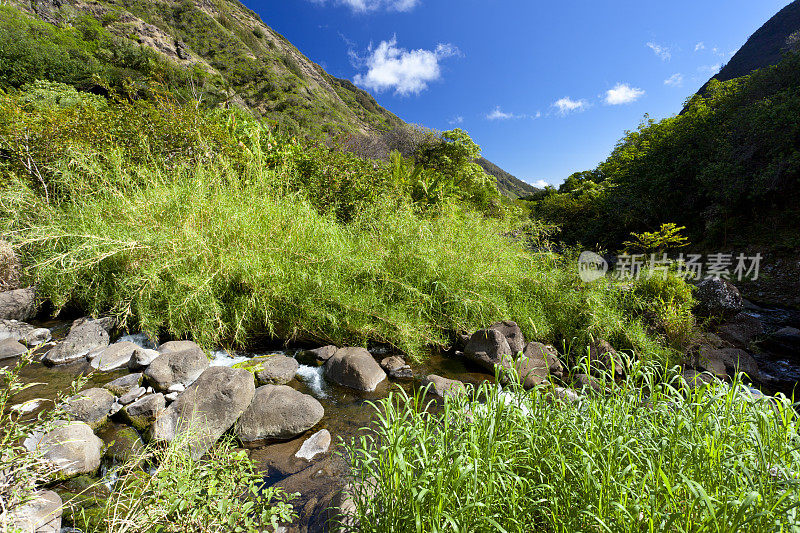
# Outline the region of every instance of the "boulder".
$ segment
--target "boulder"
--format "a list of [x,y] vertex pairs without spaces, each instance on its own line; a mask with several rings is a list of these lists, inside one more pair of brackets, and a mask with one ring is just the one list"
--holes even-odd
[[146,390],[144,387],[138,386],[119,397],[118,402],[121,406],[125,406],[130,404],[136,401],[141,398],[146,394]]
[[47,342],[51,339],[51,333],[49,329],[45,328],[37,328],[29,324],[15,320],[6,320],[0,319],[0,340],[11,339],[18,341],[30,347],[38,346]]
[[250,448],[257,447],[274,440],[290,439],[310,429],[320,421],[324,414],[324,408],[316,399],[285,385],[264,385],[255,390],[253,400],[238,420],[235,430],[236,435],[244,446]]
[[110,424],[97,435],[104,441],[106,447],[104,458],[115,463],[124,463],[143,454],[145,446],[138,432],[133,428],[129,426],[120,424]]
[[299,363],[293,358],[278,354],[256,357],[238,364],[234,365],[234,368],[242,368],[254,374],[255,378],[259,385],[264,385],[268,384],[281,385],[289,382],[293,379],[299,367]]
[[61,529],[63,503],[61,497],[53,491],[43,490],[35,493],[27,503],[10,510],[8,517],[8,524],[0,514],[0,523],[9,527],[8,531],[23,533],[59,533]]
[[734,375],[737,372],[744,372],[751,380],[760,381],[761,376],[758,365],[754,358],[749,354],[743,350],[736,348],[732,348],[712,349],[708,347],[701,348],[699,367],[721,377],[721,365],[726,372],[725,377]]
[[696,312],[703,316],[713,316],[725,318],[729,318],[734,316],[744,310],[744,302],[738,290],[733,284],[726,280],[710,278],[704,280],[698,284],[696,294],[697,303]]
[[410,379],[414,377],[410,365],[406,364],[405,360],[398,356],[391,356],[383,359],[380,363],[381,368],[391,377],[397,379]]
[[608,342],[603,339],[596,339],[589,344],[590,369],[593,373],[602,374],[611,373],[613,370],[614,377],[621,377],[624,373],[625,369],[623,359],[613,347]]
[[554,347],[536,342],[530,342],[525,347],[522,357],[515,362],[515,367],[525,388],[529,389],[541,383],[550,375],[554,376],[560,379],[563,377],[563,366]]
[[600,381],[590,375],[582,374],[577,374],[574,378],[573,386],[579,391],[599,393],[603,391],[603,386]]
[[99,371],[104,372],[115,370],[120,368],[127,367],[135,351],[141,350],[139,347],[131,342],[123,341],[111,345],[97,352],[90,354],[91,358],[91,366]]
[[91,351],[108,346],[109,342],[109,335],[107,331],[96,322],[87,322],[72,328],[65,339],[47,352],[42,361],[49,366],[63,364],[75,361],[85,357]]
[[152,349],[140,348],[133,353],[128,364],[128,368],[133,371],[140,371],[145,369],[152,364],[153,361],[161,355],[158,351]]
[[800,329],[792,327],[783,327],[769,336],[763,343],[763,347],[771,352],[796,358],[800,358]]
[[325,363],[326,378],[340,385],[363,391],[374,391],[379,384],[386,379],[386,374],[368,351],[363,348],[350,347],[338,349],[334,355]]
[[158,353],[179,352],[189,350],[198,350],[202,351],[199,345],[192,341],[184,340],[180,340],[176,341],[171,341],[161,344],[157,349]]
[[117,396],[122,396],[134,389],[139,387],[142,382],[143,374],[139,373],[133,373],[122,376],[102,386],[107,389],[113,394]]
[[730,343],[734,346],[740,348],[747,348],[751,343],[764,334],[764,328],[762,323],[758,318],[743,312],[736,315],[732,320],[721,325],[717,329],[717,334],[721,339]]
[[445,378],[437,375],[431,374],[422,379],[422,385],[424,387],[430,385],[429,392],[441,398],[466,394],[467,390],[466,386],[461,381]]
[[4,240],[0,240],[0,292],[10,291],[20,288],[21,268],[19,259],[13,248],[9,242]]
[[100,464],[103,448],[103,443],[86,423],[80,422],[57,422],[52,429],[43,435],[31,435],[25,440],[24,445],[29,452],[39,452],[45,460],[53,464],[57,472],[58,477],[66,478],[81,474],[89,474],[95,472]]
[[126,422],[138,430],[143,431],[150,427],[165,411],[166,407],[166,401],[164,395],[160,393],[155,393],[147,395],[128,405],[121,410],[123,418]]
[[95,318],[91,317],[83,317],[78,319],[74,320],[71,327],[75,328],[88,323],[93,323],[99,326],[105,330],[110,335],[116,326],[117,322],[116,318],[110,317]]
[[158,418],[151,428],[151,436],[156,441],[173,441],[178,437],[188,433],[189,444],[193,457],[197,458],[203,455],[217,440],[223,433],[233,426],[254,399],[255,387],[252,375],[245,370],[222,367],[210,367],[166,409],[162,416]]
[[109,413],[114,402],[114,397],[106,388],[90,388],[79,393],[67,399],[62,407],[65,413],[69,415],[71,419],[83,422],[89,425],[92,429],[96,429],[103,425],[108,419]]
[[717,352],[721,350],[720,348],[714,348],[710,346],[702,346],[700,349],[700,354],[697,360],[697,367],[702,371],[706,372],[715,377],[721,380],[726,380],[728,377],[726,366],[723,360],[718,356]]
[[15,358],[27,353],[28,349],[17,341],[11,338],[0,340],[0,361]]
[[302,350],[297,353],[297,360],[302,363],[312,365],[324,363],[334,355],[338,349],[336,346],[330,345],[329,345],[318,348],[309,350]]
[[24,321],[31,319],[35,316],[38,310],[38,306],[35,289],[27,288],[0,292],[0,319]]
[[492,329],[497,331],[504,335],[514,356],[523,351],[526,343],[523,333],[517,323],[513,321],[508,320],[490,325],[488,329]]
[[477,330],[471,337],[464,350],[464,356],[492,373],[495,371],[495,365],[500,364],[506,359],[513,358],[514,354],[505,336],[499,331],[495,329]]
[[295,474],[306,468],[314,461],[321,459],[328,452],[331,442],[331,436],[328,430],[322,429],[306,439],[299,438],[286,442],[277,443],[254,449],[250,451],[250,458],[264,475],[268,477],[284,477]]
[[167,392],[170,386],[179,383],[189,386],[210,366],[210,362],[203,351],[195,344],[187,349],[176,351],[169,349],[153,360],[144,372],[145,377],[155,390]]
[[685,369],[682,375],[684,379],[690,387],[699,387],[707,384],[711,384],[715,382],[715,377],[712,373],[692,369]]

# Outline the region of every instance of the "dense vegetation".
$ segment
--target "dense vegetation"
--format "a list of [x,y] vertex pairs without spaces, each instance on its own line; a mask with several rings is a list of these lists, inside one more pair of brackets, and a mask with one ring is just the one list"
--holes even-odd
[[778,64],[728,82],[712,81],[704,96],[696,96],[689,100],[683,113],[657,122],[647,118],[636,131],[628,132],[611,154],[597,169],[572,175],[557,191],[551,188],[531,198],[535,215],[562,225],[562,240],[612,248],[619,245],[632,231],[652,231],[668,221],[686,227],[691,241],[699,245],[734,246],[761,245],[773,249],[793,249],[800,245],[795,223],[800,201],[800,54],[793,53]]
[[382,532],[445,531],[571,532],[580,531],[647,532],[669,531],[682,532],[796,531],[800,518],[797,484],[800,461],[795,413],[788,399],[767,399],[754,394],[739,382],[689,387],[679,376],[672,379],[647,366],[639,366],[621,384],[608,377],[600,386],[612,393],[589,396],[578,400],[556,399],[551,385],[542,386],[530,392],[514,388],[503,391],[486,383],[472,394],[447,398],[441,416],[432,416],[421,397],[390,397],[377,404],[378,420],[373,432],[351,446],[358,531]]

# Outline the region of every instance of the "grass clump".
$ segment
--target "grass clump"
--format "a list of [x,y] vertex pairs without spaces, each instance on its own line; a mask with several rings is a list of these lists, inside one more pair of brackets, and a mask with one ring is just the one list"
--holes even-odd
[[449,397],[439,415],[425,409],[421,394],[410,398],[401,393],[377,403],[377,423],[348,450],[353,464],[355,516],[360,531],[388,532],[421,531],[612,531],[617,532],[672,531],[686,532],[795,531],[800,527],[799,456],[796,416],[788,400],[753,396],[738,380],[729,386],[719,382],[690,390],[680,378],[664,383],[651,368],[640,365],[611,395],[585,397],[576,402],[557,401],[546,387],[528,393],[517,389],[504,391],[485,383],[471,397]]

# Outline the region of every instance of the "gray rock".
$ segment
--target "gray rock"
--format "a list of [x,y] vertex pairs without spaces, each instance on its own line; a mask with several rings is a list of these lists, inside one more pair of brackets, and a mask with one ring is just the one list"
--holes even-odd
[[499,331],[495,329],[485,329],[476,331],[471,337],[464,350],[464,356],[468,359],[481,366],[491,373],[495,372],[495,365],[503,363],[502,361],[514,355],[506,337]]
[[398,379],[413,379],[413,373],[410,365],[406,364],[405,360],[398,356],[390,356],[382,360],[380,364],[383,369],[391,378]]
[[[61,529],[62,508],[63,504],[62,500],[58,494],[52,491],[44,490],[34,494],[28,503],[10,510],[8,517],[8,524],[3,524],[10,526],[9,531],[15,531],[21,533],[59,533]],[[0,523],[4,522],[0,516]]]
[[109,416],[112,416],[119,412],[124,406],[120,403],[117,401],[112,404],[112,405],[109,411]]
[[608,342],[603,339],[597,339],[589,344],[590,366],[590,370],[597,375],[608,374],[613,371],[614,376],[619,377],[624,375],[625,371],[623,359],[615,349]]
[[603,391],[603,386],[599,380],[589,375],[582,374],[575,375],[573,386],[577,389],[583,392],[587,392],[599,393]]
[[123,396],[129,392],[139,387],[142,383],[143,374],[139,373],[131,373],[116,379],[104,385],[103,387],[109,390],[113,394],[117,396]]
[[436,396],[443,398],[450,396],[462,395],[467,393],[467,388],[461,381],[449,379],[436,375],[431,374],[425,377],[422,381],[422,386],[424,387],[430,385],[429,391]]
[[133,353],[128,366],[130,370],[138,371],[143,370],[152,364],[153,361],[161,355],[158,351],[144,348],[139,348]]
[[109,342],[109,336],[107,331],[95,322],[87,322],[71,329],[66,338],[52,349],[48,351],[42,361],[46,364],[52,366],[72,362],[80,359],[86,356],[91,351],[108,346]]
[[124,420],[129,424],[138,430],[143,431],[148,428],[165,412],[166,406],[166,401],[164,395],[160,393],[156,393],[147,395],[128,405],[121,411]]
[[297,353],[297,358],[301,363],[313,365],[316,364],[324,363],[334,355],[338,349],[336,346],[328,345],[322,347],[310,350],[303,350]]
[[140,350],[138,346],[130,342],[125,341],[113,344],[96,353],[91,360],[91,367],[103,372],[114,370],[128,366],[131,359],[135,351]]
[[682,374],[684,379],[690,387],[698,387],[707,384],[712,384],[715,380],[715,376],[708,372],[703,372],[692,369],[686,369]]
[[0,292],[0,319],[24,321],[31,319],[35,316],[38,310],[38,306],[35,289],[27,288]]
[[499,322],[491,325],[488,329],[496,330],[505,336],[513,355],[519,354],[524,349],[526,342],[523,334],[516,322],[508,320],[507,321]]
[[236,422],[253,400],[255,392],[255,385],[252,375],[245,370],[222,367],[211,367],[204,371],[202,375],[168,407],[162,416],[152,425],[151,436],[156,441],[172,441],[181,435],[188,434],[191,453],[196,458],[202,456],[213,443]]
[[769,336],[763,343],[764,348],[774,353],[795,357],[800,353],[800,330],[793,327],[783,327]]
[[285,385],[265,385],[258,388],[251,403],[238,420],[235,431],[238,438],[243,445],[250,448],[260,446],[272,440],[287,439],[297,436],[315,426],[324,416],[324,408],[316,399]]
[[300,448],[295,454],[294,456],[299,459],[303,459],[307,461],[311,461],[319,455],[327,453],[330,447],[331,441],[331,433],[326,429],[322,429],[304,441]]
[[186,386],[185,386],[181,383],[178,383],[171,385],[168,390],[168,392],[173,393],[180,393],[185,391],[186,390]]
[[757,318],[743,312],[737,315],[729,322],[720,325],[717,329],[717,333],[720,338],[739,348],[747,348],[751,343],[764,334],[764,328],[762,322]]
[[164,352],[151,363],[144,372],[145,377],[155,390],[167,392],[170,386],[179,383],[189,387],[210,365],[209,360],[199,346],[195,345],[188,349],[177,351],[170,349]]
[[697,361],[697,366],[700,370],[704,371],[721,380],[726,380],[728,375],[725,363],[717,352],[721,349],[710,346],[702,346],[700,350],[700,354]]
[[104,317],[95,319],[91,317],[84,317],[74,320],[71,327],[76,328],[80,326],[85,324],[92,323],[99,326],[105,330],[110,335],[113,330],[116,326],[117,322],[115,318],[111,317]]
[[698,366],[703,370],[709,371],[722,379],[733,375],[737,372],[744,372],[750,380],[760,381],[761,375],[758,365],[754,358],[749,354],[743,350],[736,348],[729,348],[713,349],[709,347],[702,347]]
[[744,302],[737,288],[727,280],[714,278],[704,280],[698,284],[696,294],[697,304],[696,309],[697,313],[703,316],[719,316],[724,318],[728,318],[736,315],[744,310]]
[[4,340],[0,340],[0,361],[17,357],[27,353],[28,349],[17,341],[10,338]]
[[114,397],[107,389],[101,388],[92,388],[82,391],[66,400],[63,409],[72,419],[84,422],[89,425],[92,429],[96,429],[103,425],[108,419],[109,413],[114,402]]
[[523,385],[527,390],[543,382],[549,375],[561,379],[563,376],[563,366],[554,347],[536,342],[530,342],[525,347],[522,357],[515,362],[515,367]]
[[131,404],[145,395],[146,391],[144,387],[139,386],[119,397],[118,402],[120,405],[125,406]]
[[0,340],[11,339],[18,341],[30,347],[38,346],[47,342],[51,339],[51,333],[49,329],[45,328],[37,328],[29,324],[15,320],[4,320],[0,319]]
[[293,358],[281,355],[275,355],[265,360],[261,363],[260,368],[255,371],[255,376],[259,385],[282,385],[291,381],[294,377],[299,367],[299,363]]
[[90,474],[96,471],[100,464],[102,455],[103,443],[86,423],[80,422],[58,422],[53,429],[43,435],[31,435],[24,443],[29,452],[39,452],[44,459],[52,463],[57,471],[58,477],[66,478],[81,474]]
[[166,401],[171,403],[175,401],[180,396],[180,392],[170,392],[164,395]]
[[164,343],[157,348],[157,351],[161,353],[178,352],[189,350],[197,350],[202,351],[201,347],[193,341],[183,340],[179,340],[177,341],[171,341]]
[[104,455],[106,459],[116,463],[124,463],[133,458],[141,456],[145,448],[144,444],[138,432],[132,427],[120,424],[110,424],[97,435],[105,442],[106,448]]
[[326,378],[341,385],[363,391],[374,391],[380,382],[386,380],[386,374],[368,351],[363,348],[350,347],[338,349],[328,360],[325,365]]

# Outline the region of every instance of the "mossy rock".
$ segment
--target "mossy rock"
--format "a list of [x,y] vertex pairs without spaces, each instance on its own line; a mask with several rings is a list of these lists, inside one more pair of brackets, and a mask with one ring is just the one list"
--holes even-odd
[[117,463],[124,463],[137,456],[142,454],[144,450],[144,443],[138,432],[132,427],[120,424],[110,424],[97,434],[103,440],[107,447],[104,456],[105,459]]
[[110,491],[100,480],[85,475],[81,475],[60,484],[53,489],[63,500],[63,511],[62,518],[64,525],[74,527],[82,531],[96,531],[102,529],[104,512],[106,501],[110,496]]
[[268,354],[270,355],[259,356],[236,364],[231,367],[237,369],[242,369],[246,370],[255,376],[256,373],[263,369],[263,364],[270,359],[281,354]]

